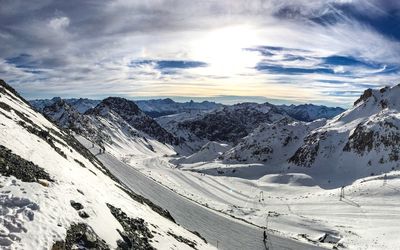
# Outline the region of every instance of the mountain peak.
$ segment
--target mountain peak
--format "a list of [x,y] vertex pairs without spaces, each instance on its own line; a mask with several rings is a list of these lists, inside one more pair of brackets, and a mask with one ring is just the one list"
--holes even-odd
[[378,102],[378,106],[382,109],[388,108],[393,109],[400,109],[400,102],[399,98],[400,94],[400,84],[390,87],[391,86],[386,86],[378,90],[379,89],[368,89],[364,91],[360,98],[355,101],[354,104],[355,107],[362,104],[359,103],[364,103],[364,107],[368,103],[372,103],[372,105],[376,105]]
[[120,114],[122,113],[128,116],[134,116],[138,115],[142,113],[138,106],[132,101],[119,97],[108,97],[100,102],[94,109],[89,111],[91,113],[101,114],[107,108],[114,111],[115,112]]

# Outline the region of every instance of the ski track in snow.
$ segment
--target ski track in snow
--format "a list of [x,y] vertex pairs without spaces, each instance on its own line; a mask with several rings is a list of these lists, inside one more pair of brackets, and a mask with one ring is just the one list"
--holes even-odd
[[[134,191],[148,198],[165,209],[168,209],[177,222],[190,230],[198,231],[201,235],[205,237],[210,244],[217,245],[219,249],[240,250],[267,249],[262,241],[262,235],[263,231],[259,228],[218,213],[193,202],[160,185],[147,177],[130,166],[122,162],[113,156],[106,154],[97,155],[99,159],[123,182]],[[321,249],[321,248],[290,239],[281,237],[277,235],[270,235],[273,248],[269,249]],[[90,147],[83,138],[78,139],[85,145]],[[97,153],[98,149],[90,149]]]

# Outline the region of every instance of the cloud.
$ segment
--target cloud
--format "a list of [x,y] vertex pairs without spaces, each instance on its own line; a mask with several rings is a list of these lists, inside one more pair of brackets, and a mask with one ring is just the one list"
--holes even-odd
[[54,29],[57,30],[63,29],[69,26],[70,22],[69,18],[67,17],[54,17],[56,18],[52,18],[49,22],[49,26]]
[[157,95],[220,96],[240,95],[257,96],[262,95],[269,98],[284,99],[294,102],[321,102],[347,105],[353,102],[353,96],[340,93],[344,87],[350,93],[361,93],[366,86],[378,87],[395,83],[399,76],[400,38],[400,5],[397,1],[381,0],[236,0],[214,0],[189,2],[182,0],[154,0],[144,1],[118,0],[112,1],[4,0],[0,9],[0,77],[11,82],[28,97],[73,96],[98,96],[126,94],[133,96]]

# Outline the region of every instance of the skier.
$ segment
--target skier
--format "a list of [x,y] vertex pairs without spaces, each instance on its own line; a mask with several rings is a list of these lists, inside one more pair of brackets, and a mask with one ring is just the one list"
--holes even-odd
[[264,228],[263,237],[263,242],[266,242],[267,240],[267,234],[265,229]]

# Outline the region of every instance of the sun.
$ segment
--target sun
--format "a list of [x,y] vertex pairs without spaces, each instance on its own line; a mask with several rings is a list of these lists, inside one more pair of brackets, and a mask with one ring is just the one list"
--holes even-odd
[[192,50],[193,56],[207,62],[209,64],[208,71],[213,74],[230,75],[239,74],[249,68],[255,66],[260,59],[260,56],[256,53],[246,50],[261,43],[261,40],[258,35],[257,29],[247,25],[242,25],[240,26],[232,26],[209,31],[194,41]]

